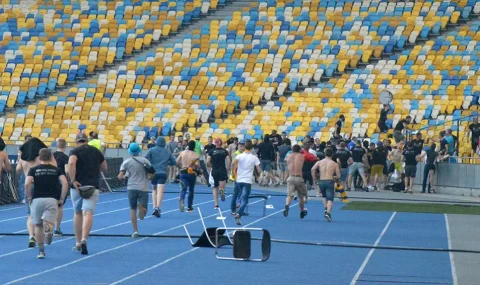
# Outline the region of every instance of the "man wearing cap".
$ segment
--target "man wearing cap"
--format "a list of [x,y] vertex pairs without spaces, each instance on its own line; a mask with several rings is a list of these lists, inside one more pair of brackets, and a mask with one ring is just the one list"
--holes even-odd
[[176,164],[175,158],[171,152],[166,149],[166,141],[164,137],[158,137],[156,141],[156,146],[148,150],[148,151],[144,157],[148,160],[155,170],[155,174],[151,182],[153,187],[152,194],[152,201],[154,210],[152,214],[158,218],[162,217],[161,216],[161,210],[166,180],[167,182],[168,167]]
[[[95,147],[88,145],[88,139],[85,134],[79,133],[76,137],[77,147],[71,150],[68,165],[68,173],[70,177],[71,185],[70,194],[74,210],[74,230],[76,239],[76,243],[73,249],[75,251],[79,251],[84,255],[88,255],[87,245],[87,241],[93,222],[93,217],[99,197],[100,179],[100,171],[105,172],[109,169],[103,153]],[[79,188],[83,186],[92,186],[96,189],[89,198],[82,198]]]
[[136,143],[131,143],[127,152],[132,156],[122,163],[118,177],[119,180],[123,180],[128,174],[128,182],[127,186],[128,196],[131,211],[130,214],[133,230],[132,238],[138,238],[137,215],[137,205],[138,207],[138,212],[140,220],[143,220],[146,214],[148,207],[148,197],[149,185],[148,174],[145,169],[145,164],[150,166],[150,162],[145,158],[140,156],[141,152],[140,146]]
[[230,165],[230,157],[228,151],[222,148],[222,140],[218,138],[215,141],[216,148],[212,150],[208,153],[207,160],[207,165],[210,169],[212,177],[214,181],[213,196],[215,204],[215,208],[219,208],[218,199],[218,194],[220,193],[222,201],[225,201],[225,187],[228,176]]

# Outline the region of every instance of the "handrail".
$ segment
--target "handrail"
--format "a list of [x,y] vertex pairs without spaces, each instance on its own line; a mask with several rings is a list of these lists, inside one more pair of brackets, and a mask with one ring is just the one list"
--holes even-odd
[[[440,126],[445,125],[450,122],[454,123],[455,122],[457,123],[457,127],[456,134],[457,138],[459,137],[460,123],[462,121],[466,121],[464,120],[471,121],[469,120],[480,115],[477,112],[475,114],[467,115],[469,116],[464,116],[459,118],[441,122],[442,123],[437,123],[433,125],[428,125],[417,130],[418,131],[423,131],[428,130],[432,128]],[[407,135],[407,139],[410,140],[412,139],[412,133],[410,130]],[[459,147],[460,143],[457,143],[456,150],[457,156],[460,156],[459,151]]]

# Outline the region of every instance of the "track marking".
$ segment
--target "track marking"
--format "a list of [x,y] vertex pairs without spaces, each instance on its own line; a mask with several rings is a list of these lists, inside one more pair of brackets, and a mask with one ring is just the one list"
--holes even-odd
[[[455,265],[453,252],[449,252],[449,256],[451,268],[452,277],[453,281],[453,285],[458,285],[458,279],[456,271],[456,267]],[[449,225],[448,218],[447,214],[444,214],[445,221],[447,234],[448,244],[448,248],[449,250],[452,249],[451,238]]]
[[[3,285],[7,285],[12,284],[34,277],[60,269],[80,262],[112,251],[134,244],[135,244],[147,239],[151,239],[149,237],[145,237],[116,247],[99,252],[79,259],[47,270],[26,276],[3,284]],[[197,219],[197,220],[166,230],[156,234],[167,232],[178,228],[183,226],[200,220],[201,219]],[[251,204],[258,203],[264,200],[259,200],[252,203],[248,203]],[[258,220],[259,221],[264,219],[272,215],[271,213],[270,215]],[[219,214],[214,214],[207,217],[217,216]],[[210,200],[204,203],[209,203],[214,200]],[[228,211],[223,211],[224,214],[231,210],[226,210]],[[173,211],[179,211],[178,210],[171,210]],[[232,195],[226,196],[228,197]]]
[[[131,221],[127,221],[102,228],[91,231],[91,233],[93,233],[97,232],[116,227],[131,223]],[[7,253],[0,255],[0,259],[1,258],[12,255],[18,253],[24,252],[29,250],[36,249],[34,248],[25,248],[23,249]],[[63,242],[69,240],[75,239],[75,237],[69,237],[67,238],[63,238],[59,240],[52,242],[52,244]],[[193,205],[196,206],[208,203],[213,202],[213,200],[211,200],[204,202]],[[164,214],[172,212],[179,211],[179,209],[173,209],[175,210],[171,210],[164,212],[161,213]],[[153,216],[146,216],[144,220],[149,218],[153,218]],[[22,230],[21,232],[23,232],[28,231],[26,230]],[[20,232],[16,232],[16,233],[20,233]],[[177,199],[179,198],[174,198]]]
[[[136,277],[142,274],[152,270],[170,262],[185,255],[186,255],[199,249],[198,247],[191,249],[169,258],[161,262],[143,270],[136,273],[128,276],[120,280],[119,280],[109,284],[111,285],[116,285],[120,283]],[[277,211],[266,216],[256,220],[246,225],[240,228],[244,228],[256,223],[257,223],[269,217],[279,213],[283,211],[283,209],[278,211]],[[297,203],[290,206],[293,207],[299,204]],[[225,211],[221,213],[228,212],[229,211]],[[248,203],[251,204],[257,203],[255,202],[253,203]]]
[[[367,255],[359,269],[352,280],[350,284],[351,285],[355,285],[359,278],[369,261],[375,250],[375,248],[372,248]],[[396,212],[394,212],[391,216],[387,223],[382,231],[374,244],[374,247],[378,246],[381,240],[388,229],[392,221],[396,214]]]
[[[3,220],[0,220],[0,223],[3,222],[27,218],[29,216],[21,216],[19,217],[11,218]],[[97,203],[97,205],[102,204],[114,202],[129,199],[127,198],[120,198],[122,199],[118,199],[107,201]],[[69,210],[73,210],[73,207],[69,207],[71,208],[64,208],[64,211]],[[179,199],[177,198],[179,197],[165,200],[164,201],[174,200],[175,199]],[[128,208],[116,209],[118,210],[122,210],[129,209],[129,206]],[[104,214],[109,213],[111,212],[104,212],[100,214]],[[22,207],[20,208],[26,208],[26,206]],[[151,204],[153,203],[148,203]],[[70,219],[69,221],[71,221]],[[68,222],[67,220],[66,222]]]

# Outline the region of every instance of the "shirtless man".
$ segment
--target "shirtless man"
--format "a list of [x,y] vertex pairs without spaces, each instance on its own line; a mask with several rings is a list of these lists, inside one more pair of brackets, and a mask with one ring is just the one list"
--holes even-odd
[[334,181],[340,178],[341,174],[340,169],[338,164],[332,160],[333,153],[332,149],[328,148],[325,151],[325,158],[315,164],[311,171],[315,181],[317,170],[320,174],[319,187],[322,194],[324,207],[325,207],[324,217],[326,218],[328,222],[332,221],[331,215],[331,211],[333,206],[334,192]]
[[304,208],[305,199],[307,195],[307,187],[303,178],[302,174],[302,170],[305,159],[304,155],[300,153],[301,149],[299,145],[294,145],[292,148],[292,152],[286,159],[288,170],[289,176],[287,182],[288,195],[286,199],[286,205],[283,213],[286,218],[288,216],[289,208],[291,202],[294,197],[295,192],[297,192],[299,204],[300,214],[300,218],[303,219],[307,214],[307,209]]
[[179,208],[182,213],[184,210],[184,200],[186,195],[187,187],[189,191],[187,206],[187,212],[193,212],[193,206],[194,190],[196,179],[196,177],[202,173],[200,160],[200,156],[194,151],[196,143],[193,140],[188,142],[188,146],[187,149],[181,152],[176,160],[177,166],[181,168],[180,173],[180,179],[181,191],[179,204]]

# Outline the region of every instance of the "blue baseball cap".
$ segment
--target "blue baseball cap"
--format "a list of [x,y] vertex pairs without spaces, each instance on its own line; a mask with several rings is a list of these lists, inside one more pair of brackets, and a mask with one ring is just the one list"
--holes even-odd
[[131,143],[129,146],[129,147],[128,151],[130,155],[136,155],[140,154],[142,150],[141,150],[140,146],[136,143]]

